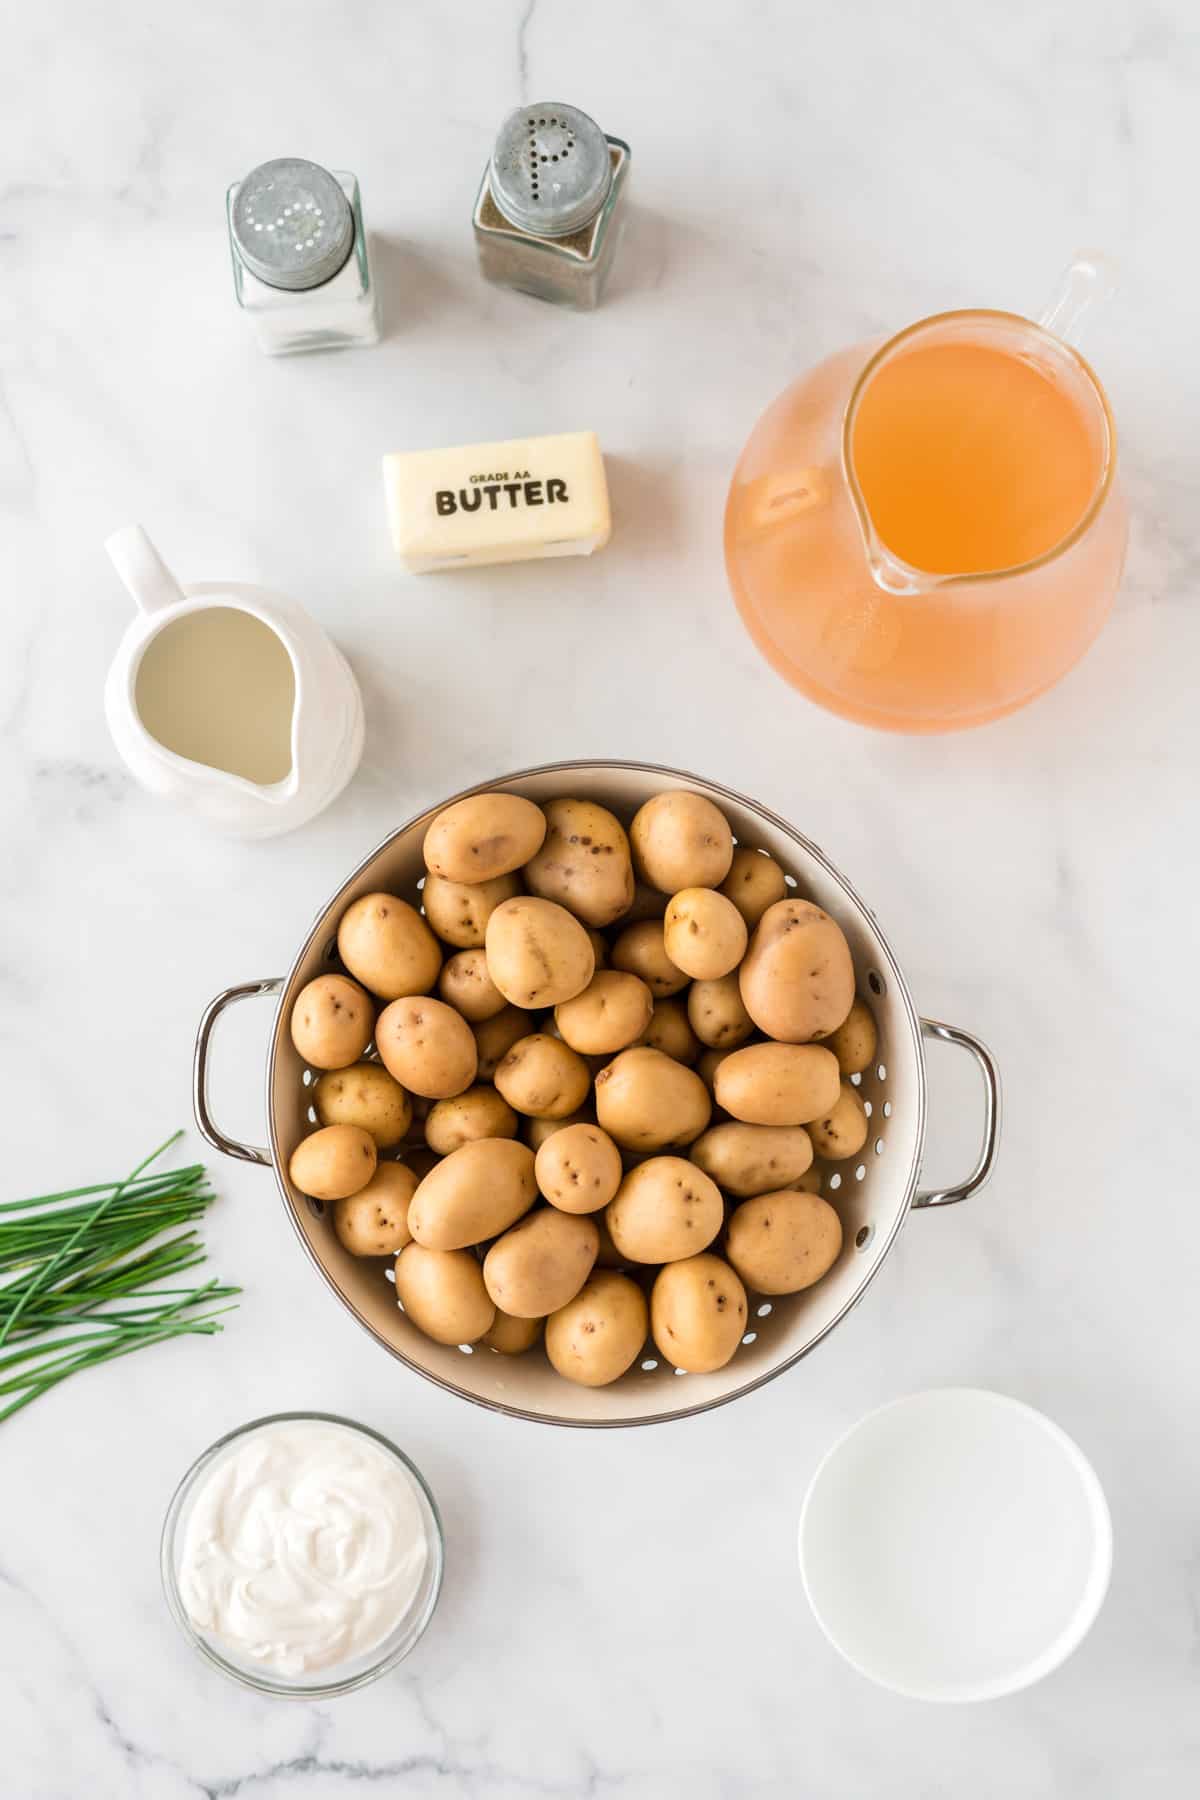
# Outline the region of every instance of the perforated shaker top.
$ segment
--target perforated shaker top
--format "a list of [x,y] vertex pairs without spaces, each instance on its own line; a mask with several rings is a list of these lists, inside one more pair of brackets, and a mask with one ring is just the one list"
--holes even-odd
[[490,165],[490,187],[497,207],[512,224],[532,234],[545,237],[564,237],[582,228],[597,214],[607,199],[612,181],[609,143],[597,123],[579,109],[557,102],[540,102],[513,111],[504,122],[497,137]]
[[232,207],[232,230],[238,254],[251,273],[270,286],[291,291],[308,290],[329,281],[344,265],[353,246],[355,223],[349,201],[339,181],[321,166],[301,158],[279,158],[258,166],[241,182]]

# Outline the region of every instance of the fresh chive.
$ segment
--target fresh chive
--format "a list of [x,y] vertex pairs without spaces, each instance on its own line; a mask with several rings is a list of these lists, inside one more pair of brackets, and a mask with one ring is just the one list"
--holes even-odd
[[0,1202],[0,1278],[0,1333],[0,1399],[16,1396],[0,1410],[1,1422],[71,1375],[172,1337],[211,1334],[222,1329],[220,1320],[241,1290],[211,1278],[194,1286],[169,1285],[204,1261],[204,1247],[194,1228],[214,1198],[204,1167],[196,1163],[178,1171],[148,1170],[183,1134],[177,1132],[123,1179],[19,1201]]

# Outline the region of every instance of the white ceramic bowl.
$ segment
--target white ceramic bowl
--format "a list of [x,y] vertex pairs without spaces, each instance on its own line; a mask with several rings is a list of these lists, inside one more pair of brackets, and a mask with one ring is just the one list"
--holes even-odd
[[995,1699],[1031,1685],[1059,1666],[1082,1642],[1102,1606],[1111,1572],[1112,1534],[1109,1511],[1097,1476],[1079,1447],[1049,1418],[1013,1398],[983,1390],[948,1388],[917,1393],[884,1406],[858,1422],[828,1451],[811,1482],[800,1519],[799,1550],[802,1578],[817,1621],[835,1648],[863,1675],[904,1696],[941,1702]]

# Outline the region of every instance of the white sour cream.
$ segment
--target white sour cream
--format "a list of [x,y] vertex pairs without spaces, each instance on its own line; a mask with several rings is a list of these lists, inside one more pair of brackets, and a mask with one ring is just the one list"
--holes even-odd
[[413,1480],[401,1464],[372,1440],[344,1426],[313,1420],[273,1422],[235,1442],[201,1477],[193,1497],[183,1536],[178,1575],[179,1592],[193,1625],[245,1660],[291,1678],[353,1661],[382,1643],[407,1614],[417,1594],[430,1550]]

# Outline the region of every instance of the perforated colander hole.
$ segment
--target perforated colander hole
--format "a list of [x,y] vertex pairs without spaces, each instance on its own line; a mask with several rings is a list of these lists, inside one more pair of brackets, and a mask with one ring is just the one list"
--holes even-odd
[[318,1121],[318,1116],[314,1107],[310,1106],[307,1110],[306,1115],[310,1123],[316,1124]]
[[741,1341],[743,1345],[749,1345],[755,1342],[757,1338],[757,1334],[751,1331],[747,1333],[742,1337]]
[[659,1366],[657,1360],[651,1358],[643,1361],[640,1366],[643,1371],[650,1372],[655,1371]]
[[855,1247],[860,1251],[865,1250],[872,1240],[874,1233],[874,1228],[870,1225],[861,1226],[855,1236]]
[[677,1376],[684,1376],[689,1372],[682,1368],[675,1368],[674,1373]]
[[882,1062],[877,1065],[876,1073],[879,1081],[884,1082],[887,1078],[887,1068]]
[[302,1082],[304,1086],[310,1086],[314,1079],[313,1073],[310,1069],[305,1068],[302,1073]]
[[878,1156],[882,1154],[884,1150],[884,1140],[880,1137],[875,1140],[874,1147],[874,1153]]
[[468,1356],[474,1354],[474,1345],[464,1343],[457,1346],[460,1352]]
[[873,1109],[872,1102],[869,1100],[864,1100],[863,1105],[865,1115],[869,1118],[871,1117]]
[[872,993],[878,997],[882,997],[886,992],[886,983],[877,970],[870,970],[867,976],[868,985]]
[[853,1072],[849,1078],[851,1085],[857,1087],[861,1085],[863,1075],[859,1072]]
[[882,1108],[883,1116],[886,1118],[890,1118],[892,1114],[892,1105],[890,1101],[885,1101]]
[[311,1215],[316,1218],[320,1219],[325,1216],[325,1206],[322,1201],[306,1196],[306,1202]]
[[829,1187],[830,1191],[835,1191],[840,1188],[842,1179],[840,1173],[834,1172],[829,1178]]
[[796,878],[790,874],[785,874],[784,878],[785,884],[790,888],[794,889],[798,887],[798,883]]
[[384,1271],[385,1279],[392,1283],[394,1286],[396,1277],[394,1267]]
[[855,1179],[860,1182],[864,1179],[867,1171],[865,1165],[859,1164],[855,1170]]
[[756,1314],[759,1318],[763,1318],[767,1317],[771,1314],[773,1309],[770,1303],[764,1302],[757,1307]]

